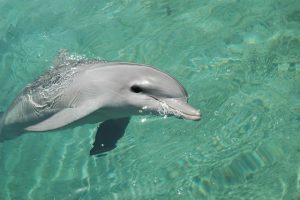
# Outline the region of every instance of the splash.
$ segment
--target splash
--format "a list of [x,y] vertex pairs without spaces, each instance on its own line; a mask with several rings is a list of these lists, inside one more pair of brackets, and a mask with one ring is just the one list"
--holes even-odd
[[179,117],[183,115],[183,113],[178,110],[175,109],[169,106],[165,101],[161,100],[159,100],[160,108],[158,110],[159,115],[163,116],[165,118],[170,115],[175,115],[173,116]]
[[50,104],[54,102],[56,98],[59,98],[63,90],[69,86],[77,75],[79,70],[79,66],[86,64],[91,64],[95,63],[106,62],[99,59],[95,59],[89,60],[86,56],[82,55],[74,54],[70,54],[64,49],[59,52],[59,54],[55,60],[53,65],[50,70],[38,78],[32,83],[28,85],[25,88],[22,93],[26,95],[29,100],[40,107],[44,107],[51,106]]

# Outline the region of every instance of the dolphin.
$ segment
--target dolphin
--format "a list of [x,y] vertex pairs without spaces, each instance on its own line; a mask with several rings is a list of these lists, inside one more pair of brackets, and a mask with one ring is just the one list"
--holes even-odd
[[0,121],[0,141],[12,139],[27,132],[45,132],[74,127],[86,124],[99,124],[93,146],[89,155],[101,154],[115,148],[118,139],[122,137],[129,122],[131,116],[138,115],[157,115],[174,116],[189,120],[199,120],[201,115],[199,110],[194,108],[187,103],[188,99],[188,94],[184,87],[173,77],[152,66],[132,63],[112,62],[106,62],[98,60],[76,59],[62,51],[56,60],[55,65],[47,72],[28,85],[22,90],[9,107],[6,112],[2,113]]

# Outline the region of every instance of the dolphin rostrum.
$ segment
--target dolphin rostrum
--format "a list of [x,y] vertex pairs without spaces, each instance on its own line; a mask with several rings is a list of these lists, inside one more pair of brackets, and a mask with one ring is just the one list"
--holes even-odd
[[100,124],[97,131],[94,145],[90,152],[91,155],[106,152],[116,147],[117,140],[123,135],[132,115],[146,115],[150,114],[163,115],[171,115],[190,120],[200,120],[200,112],[187,103],[188,95],[183,86],[173,77],[157,69],[150,66],[130,63],[108,62],[82,59],[80,60],[67,56],[66,52],[63,52],[59,55],[58,60],[53,68],[23,89],[0,119],[0,141],[14,138],[26,132],[41,132],[73,127],[85,124]]

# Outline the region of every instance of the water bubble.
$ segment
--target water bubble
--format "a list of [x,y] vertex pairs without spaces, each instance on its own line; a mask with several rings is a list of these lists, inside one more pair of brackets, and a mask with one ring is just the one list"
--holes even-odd
[[230,142],[235,143],[239,142],[239,138],[235,138],[235,137],[230,140],[232,141]]
[[136,180],[133,180],[132,182],[132,186],[135,187],[136,185]]
[[155,176],[153,180],[153,181],[156,185],[157,182],[158,184],[159,178]]
[[178,195],[182,195],[183,193],[183,188],[181,187],[177,189],[177,193]]

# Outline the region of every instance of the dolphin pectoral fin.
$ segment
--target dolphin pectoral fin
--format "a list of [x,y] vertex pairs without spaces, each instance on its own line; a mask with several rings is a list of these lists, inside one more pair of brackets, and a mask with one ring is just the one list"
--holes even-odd
[[72,123],[90,114],[99,108],[99,106],[95,105],[92,103],[87,103],[88,106],[72,108],[66,108],[54,114],[48,118],[34,125],[25,128],[25,130],[30,131],[47,131],[57,129],[63,127]]
[[115,148],[116,148],[116,144],[119,139],[124,135],[125,131],[126,128],[130,120],[129,116],[126,118],[114,119],[105,121],[99,125],[95,138],[92,149],[90,151],[90,155],[93,155],[103,153],[111,150]]

